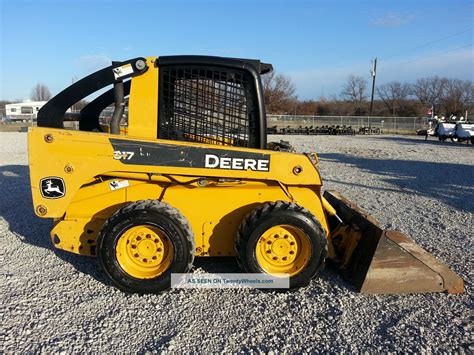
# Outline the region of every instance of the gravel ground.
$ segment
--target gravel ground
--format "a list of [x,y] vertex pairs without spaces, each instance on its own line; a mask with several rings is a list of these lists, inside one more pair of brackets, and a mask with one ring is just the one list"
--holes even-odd
[[[396,296],[371,296],[359,294],[328,267],[309,287],[293,292],[276,293],[253,290],[170,290],[159,295],[129,296],[113,288],[98,270],[96,260],[53,249],[49,239],[50,222],[35,217],[32,212],[27,164],[26,133],[0,133],[0,293],[1,299],[0,352],[117,351],[121,352],[170,351],[370,351],[455,351],[470,352],[474,351],[473,340],[471,281],[472,270],[474,191],[474,147],[423,140],[418,137],[399,136],[345,137],[271,136],[272,140],[287,139],[300,151],[318,151],[320,159],[320,169],[327,188],[336,189],[374,215],[385,227],[398,229],[408,234],[427,250],[446,263],[464,278],[467,292],[462,295],[432,294]],[[238,272],[234,260],[197,259],[194,272],[212,271]]]

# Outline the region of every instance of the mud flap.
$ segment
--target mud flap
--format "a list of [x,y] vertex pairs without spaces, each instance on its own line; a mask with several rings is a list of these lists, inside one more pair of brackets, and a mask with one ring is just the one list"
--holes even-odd
[[435,292],[464,293],[464,284],[462,279],[445,265],[423,249],[407,236],[397,231],[386,231],[380,228],[378,222],[364,211],[334,191],[325,191],[324,196],[336,211],[339,218],[343,221],[344,225],[337,223],[331,226],[330,247],[329,256],[340,268],[344,277],[356,286],[362,293],[377,294],[422,293]]

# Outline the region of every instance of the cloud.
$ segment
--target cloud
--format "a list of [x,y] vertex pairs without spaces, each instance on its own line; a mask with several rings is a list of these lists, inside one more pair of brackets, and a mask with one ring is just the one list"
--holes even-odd
[[413,15],[403,15],[392,13],[390,13],[383,16],[373,19],[370,23],[374,26],[379,27],[392,28],[401,27],[401,26],[409,23],[415,20],[416,17]]
[[[411,83],[422,77],[438,76],[466,80],[473,80],[473,71],[474,53],[471,47],[447,51],[443,53],[427,53],[414,57],[403,59],[386,61],[382,58],[378,60],[376,86],[381,85],[394,80]],[[302,70],[287,72],[295,84],[299,98],[304,99],[316,99],[322,96],[329,97],[339,94],[349,75],[353,74],[366,78],[370,91],[370,62],[366,61],[343,66],[319,68],[309,68]]]
[[78,58],[74,61],[74,65],[80,69],[86,72],[91,72],[111,65],[112,60],[108,56],[104,54],[93,54],[89,55],[85,55]]
[[413,81],[419,78],[437,75],[441,77],[456,78],[464,80],[473,80],[473,71],[474,53],[472,47],[467,48],[460,48],[446,51],[445,53],[428,53],[403,61],[390,61],[385,63],[381,62],[381,66],[384,70],[378,72],[380,79],[384,81],[396,80]]

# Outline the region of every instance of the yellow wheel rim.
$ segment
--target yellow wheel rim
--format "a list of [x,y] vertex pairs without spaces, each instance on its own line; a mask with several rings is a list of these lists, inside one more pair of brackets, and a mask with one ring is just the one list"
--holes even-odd
[[258,263],[264,271],[270,274],[288,274],[292,277],[302,271],[309,262],[312,251],[309,237],[300,229],[296,227],[288,225],[278,225],[270,228],[263,233],[257,242],[256,249],[256,255]]
[[154,278],[164,273],[169,267],[173,258],[173,248],[172,244],[163,231],[157,227],[145,225],[139,225],[131,228],[125,231],[119,239],[116,246],[116,257],[119,264],[124,271],[131,276],[140,279],[147,279]]

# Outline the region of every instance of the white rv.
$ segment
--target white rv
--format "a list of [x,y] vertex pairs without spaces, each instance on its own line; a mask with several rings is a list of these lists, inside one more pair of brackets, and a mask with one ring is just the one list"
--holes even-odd
[[28,102],[14,103],[5,105],[6,117],[7,121],[24,121],[22,122],[31,121],[35,121],[37,117],[37,113],[41,108],[47,101],[26,101]]

